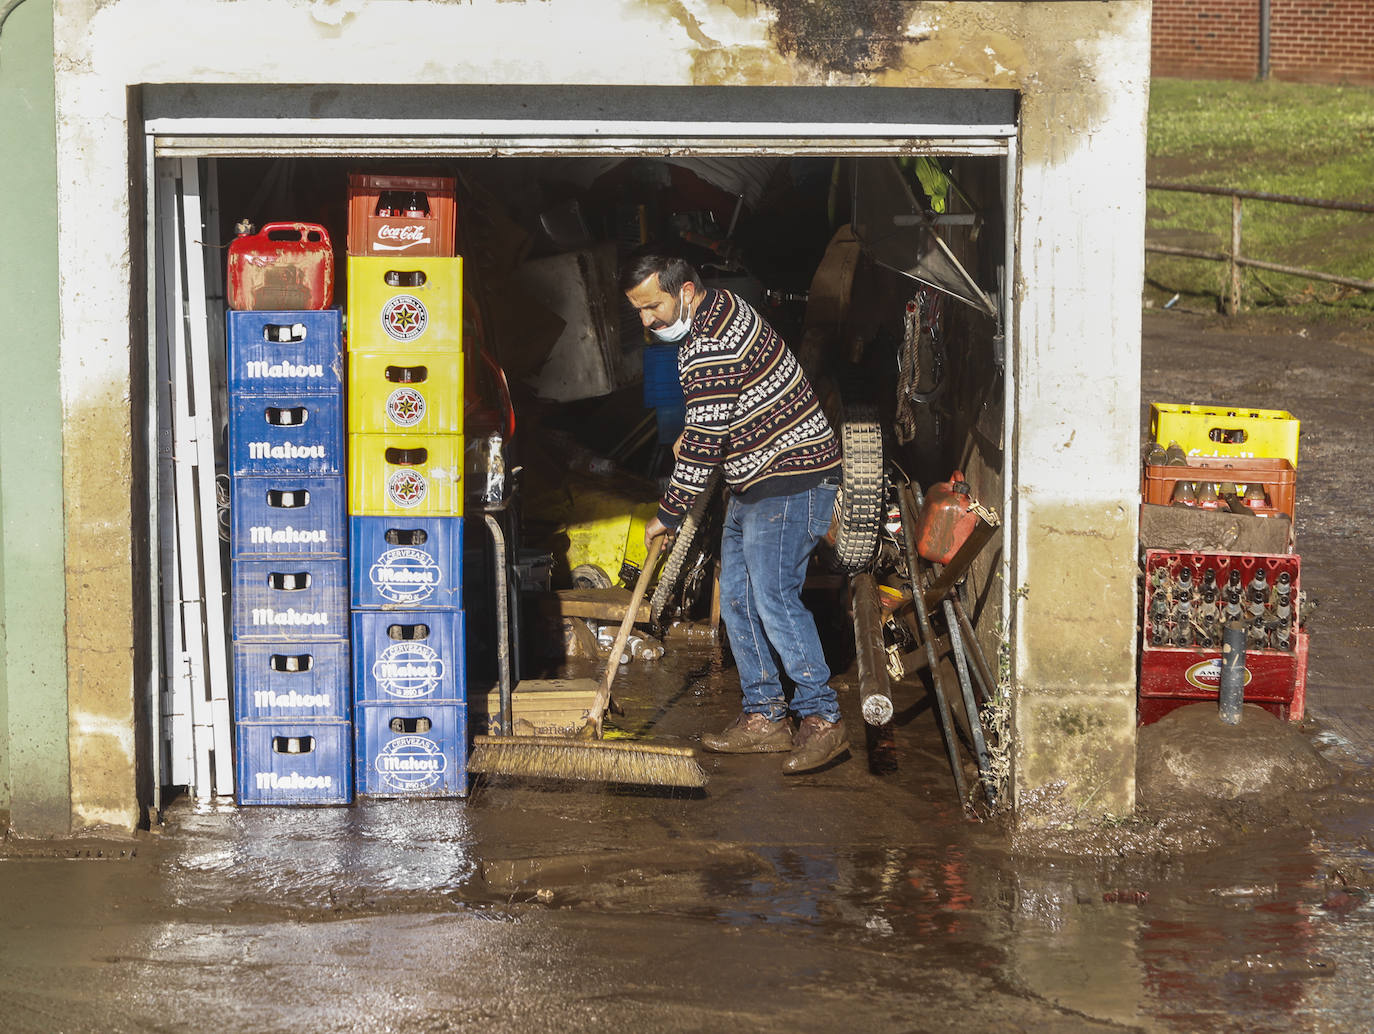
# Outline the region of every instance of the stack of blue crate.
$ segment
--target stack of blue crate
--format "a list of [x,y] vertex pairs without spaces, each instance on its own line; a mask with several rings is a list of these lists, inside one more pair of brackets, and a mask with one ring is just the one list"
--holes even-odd
[[228,313],[229,446],[231,481],[231,578],[237,797],[240,804],[347,804],[353,798],[347,538],[344,467],[344,401],[342,313],[336,309],[304,311],[232,311]]

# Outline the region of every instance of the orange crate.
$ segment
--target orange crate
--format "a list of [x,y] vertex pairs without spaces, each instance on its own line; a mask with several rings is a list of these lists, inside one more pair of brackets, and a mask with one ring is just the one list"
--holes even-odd
[[1258,515],[1285,514],[1291,518],[1294,514],[1296,487],[1296,472],[1292,463],[1285,459],[1271,458],[1242,458],[1189,456],[1186,466],[1155,464],[1146,465],[1142,492],[1145,502],[1168,505],[1172,502],[1176,484],[1180,481],[1221,483],[1231,482],[1236,484],[1238,492],[1243,493],[1248,485],[1258,484],[1263,486],[1269,505],[1255,510]]
[[[355,256],[455,257],[456,195],[456,179],[440,177],[356,174],[350,174],[348,191],[349,205],[348,255]],[[383,195],[408,195],[413,191],[423,195],[428,205],[428,216],[377,215],[378,205]]]

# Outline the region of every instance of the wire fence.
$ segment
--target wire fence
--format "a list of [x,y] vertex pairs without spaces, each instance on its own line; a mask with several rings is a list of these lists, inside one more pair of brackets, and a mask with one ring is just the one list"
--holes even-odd
[[1242,201],[1249,200],[1287,204],[1328,210],[1374,214],[1374,204],[1318,199],[1256,191],[1154,181],[1147,183],[1147,189],[1227,197],[1231,199],[1231,224],[1230,247],[1226,253],[1148,243],[1144,246],[1147,252],[1202,260],[1228,263],[1229,273],[1221,300],[1222,310],[1229,316],[1240,310],[1242,269],[1250,268],[1291,275],[1345,286],[1364,291],[1374,291],[1374,281],[1328,273],[1323,271],[1286,265],[1247,257],[1242,254]]

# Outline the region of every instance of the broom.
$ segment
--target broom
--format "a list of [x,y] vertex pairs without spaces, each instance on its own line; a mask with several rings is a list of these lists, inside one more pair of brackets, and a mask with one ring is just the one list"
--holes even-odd
[[638,785],[704,787],[707,777],[691,749],[628,741],[603,741],[602,722],[622,652],[662,548],[663,536],[656,536],[650,543],[648,554],[635,585],[600,684],[582,727],[571,737],[545,736],[475,736],[468,766],[470,771],[523,777],[595,781]]

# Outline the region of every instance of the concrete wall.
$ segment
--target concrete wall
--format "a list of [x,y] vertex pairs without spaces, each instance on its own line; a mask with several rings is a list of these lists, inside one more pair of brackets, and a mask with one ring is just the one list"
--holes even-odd
[[135,821],[132,720],[136,678],[130,644],[141,633],[132,614],[130,350],[136,347],[128,177],[127,88],[149,82],[765,85],[857,85],[1010,88],[1023,93],[1021,192],[1014,218],[1021,249],[1015,281],[1016,506],[1009,535],[1017,600],[1012,648],[1016,727],[1024,747],[1015,762],[1018,800],[1052,805],[1025,811],[1029,817],[1127,811],[1133,806],[1134,570],[1139,329],[1149,6],[1147,0],[1110,3],[852,3],[827,11],[852,24],[821,24],[815,6],[795,0],[421,0],[404,4],[357,0],[57,0],[56,26],[64,487],[66,521],[73,818],[78,825]]
[[51,2],[31,0],[11,12],[0,35],[0,132],[6,163],[7,225],[0,251],[0,324],[3,328],[5,377],[0,378],[0,812],[8,811],[15,833],[34,835],[65,833],[69,827],[69,788],[61,442],[63,422],[58,387],[57,215]]

